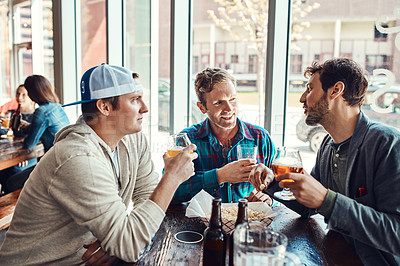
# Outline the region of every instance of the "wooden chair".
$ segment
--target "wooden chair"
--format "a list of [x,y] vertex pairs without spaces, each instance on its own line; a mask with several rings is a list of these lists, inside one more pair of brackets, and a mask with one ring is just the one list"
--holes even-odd
[[18,198],[22,189],[18,190],[2,196],[0,198],[0,230],[7,228],[8,228],[12,219],[16,204],[18,200]]

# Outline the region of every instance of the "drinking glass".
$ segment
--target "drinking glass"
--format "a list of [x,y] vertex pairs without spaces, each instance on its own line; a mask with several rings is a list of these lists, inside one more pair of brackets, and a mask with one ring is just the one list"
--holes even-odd
[[8,129],[10,126],[11,113],[9,112],[7,112],[1,119],[1,128],[6,129]]
[[176,134],[169,136],[167,151],[167,153],[169,157],[173,157],[175,156],[186,147],[190,145],[191,143],[186,133],[180,133]]
[[284,261],[288,239],[284,234],[270,230],[263,224],[259,222],[254,221],[241,224],[236,227],[233,235],[234,241],[234,265],[244,265],[248,266],[255,265],[281,265],[280,263],[283,259]]
[[[271,167],[273,171],[275,176],[287,173],[303,173],[303,169],[301,157],[298,149],[294,148],[283,147],[279,147],[272,162],[272,167]],[[274,196],[282,200],[296,200],[293,194],[289,188],[285,188],[281,191],[275,192]],[[296,182],[291,179],[284,179],[280,181],[286,183],[292,182]]]
[[[257,146],[253,144],[240,144],[237,146],[237,150],[238,160],[245,159],[255,159],[256,161],[257,151]],[[243,166],[247,166],[252,164],[246,164]]]
[[238,159],[256,159],[257,151],[257,146],[253,144],[239,144],[237,147],[237,151]]

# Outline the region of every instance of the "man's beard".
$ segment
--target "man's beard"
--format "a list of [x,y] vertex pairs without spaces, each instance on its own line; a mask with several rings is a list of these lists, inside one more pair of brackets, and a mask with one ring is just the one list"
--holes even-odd
[[329,113],[327,97],[327,93],[325,92],[321,97],[314,107],[308,107],[307,110],[306,124],[310,126],[315,126],[315,125],[323,123],[327,118],[328,113]]

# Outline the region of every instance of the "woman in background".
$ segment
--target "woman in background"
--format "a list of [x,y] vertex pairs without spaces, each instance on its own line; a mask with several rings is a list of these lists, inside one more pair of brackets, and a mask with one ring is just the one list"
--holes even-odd
[[40,75],[33,75],[26,78],[24,85],[28,92],[30,98],[39,105],[33,114],[32,120],[28,130],[28,134],[24,141],[24,146],[31,151],[37,144],[40,139],[43,144],[46,152],[52,147],[55,135],[60,129],[68,125],[69,125],[69,119],[59,103],[59,99],[53,90],[51,83],[44,77]]
[[[44,147],[46,153],[53,145],[55,134],[62,128],[69,125],[69,119],[59,103],[59,100],[52,87],[51,83],[44,77],[40,75],[33,75],[26,78],[24,85],[30,98],[40,106],[33,112],[31,122],[27,131],[27,135],[24,140],[24,145],[28,150],[32,150],[37,145],[40,139]],[[11,192],[23,187],[24,184],[34,167],[34,166],[25,170],[10,177],[7,181],[4,187],[4,192],[7,193]]]
[[[35,103],[29,98],[28,93],[26,89],[22,83],[16,90],[16,100],[18,104],[18,109],[21,115],[21,121],[19,124],[19,128],[13,128],[13,132],[15,136],[22,137],[26,137],[26,129],[29,125],[32,119],[32,116],[35,109]],[[37,161],[37,157],[33,159],[29,160],[12,167],[0,171],[0,183],[4,192],[4,187],[9,177],[26,169],[36,165]],[[8,129],[0,129],[0,134],[7,134]],[[11,110],[12,118],[16,110]],[[9,126],[12,127],[12,121]]]

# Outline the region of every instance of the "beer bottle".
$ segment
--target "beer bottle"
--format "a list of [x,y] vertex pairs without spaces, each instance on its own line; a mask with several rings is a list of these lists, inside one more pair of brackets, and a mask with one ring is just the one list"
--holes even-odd
[[221,210],[221,202],[222,202],[220,198],[214,198],[212,205],[212,211],[209,226],[204,233],[203,256],[203,265],[207,266],[214,265],[225,265],[226,253],[226,235],[222,227]]
[[[238,212],[236,221],[235,226],[235,228],[240,224],[248,222],[247,208],[248,204],[248,200],[246,199],[239,199],[238,204]],[[229,240],[229,265],[231,266],[233,265],[234,247],[233,234],[235,229],[231,232]]]
[[11,125],[11,129],[14,131],[12,132],[17,132],[19,129],[20,124],[21,120],[20,105],[19,103],[17,109],[12,116],[10,123]]

